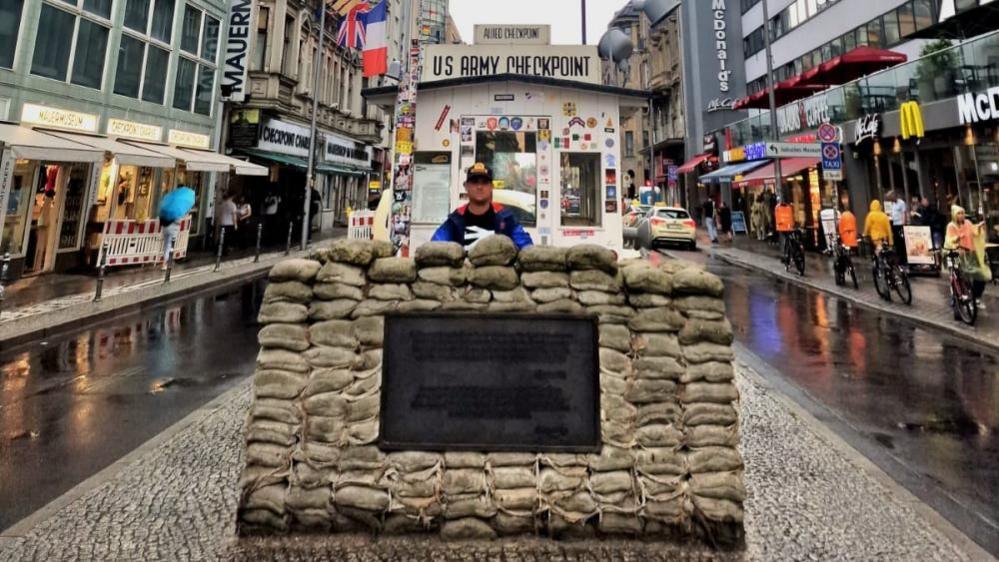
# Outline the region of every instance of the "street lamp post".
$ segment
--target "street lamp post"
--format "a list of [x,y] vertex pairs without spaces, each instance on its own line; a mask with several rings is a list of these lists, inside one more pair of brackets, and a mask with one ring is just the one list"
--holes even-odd
[[315,181],[315,153],[317,128],[318,92],[320,83],[321,63],[324,51],[326,4],[325,0],[320,0],[319,38],[318,45],[313,61],[312,115],[311,116],[309,152],[305,191],[300,250],[305,250],[307,245],[309,232],[311,229],[310,218],[311,194]]
[[586,0],[581,0],[581,18],[582,44],[585,45],[587,44],[586,29]]
[[[767,74],[767,85],[769,92],[769,106],[771,130],[772,139],[776,142],[780,142],[780,136],[778,130],[778,123],[777,119],[774,86],[772,47],[770,33],[770,21],[768,7],[768,0],[762,0],[762,5],[764,24],[764,33],[765,51]],[[780,157],[775,155],[774,159],[776,190],[778,194],[783,200],[784,196]]]

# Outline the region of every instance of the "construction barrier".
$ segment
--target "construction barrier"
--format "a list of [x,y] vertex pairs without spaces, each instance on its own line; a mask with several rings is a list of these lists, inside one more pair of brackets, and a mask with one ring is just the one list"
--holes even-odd
[[[109,267],[126,265],[151,264],[162,261],[163,253],[163,241],[162,228],[158,219],[144,221],[124,220],[107,221],[104,226],[99,245],[98,265],[107,251],[107,263]],[[186,257],[191,227],[191,217],[187,216],[180,221],[180,229],[174,244],[174,261]]]
[[375,212],[366,210],[362,211],[354,211],[349,215],[348,222],[348,239],[355,240],[369,240],[373,239],[373,228]]

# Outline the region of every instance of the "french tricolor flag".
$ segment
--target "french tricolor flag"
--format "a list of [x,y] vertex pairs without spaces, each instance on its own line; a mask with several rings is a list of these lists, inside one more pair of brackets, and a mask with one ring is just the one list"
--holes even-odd
[[387,57],[388,53],[387,36],[387,13],[386,6],[387,2],[383,0],[363,16],[366,30],[366,42],[362,53],[363,67],[363,77],[381,76],[387,72]]

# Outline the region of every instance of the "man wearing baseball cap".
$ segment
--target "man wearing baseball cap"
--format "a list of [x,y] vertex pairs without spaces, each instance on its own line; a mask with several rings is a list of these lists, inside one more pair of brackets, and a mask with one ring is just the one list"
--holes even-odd
[[462,244],[466,249],[470,249],[480,240],[492,234],[503,234],[512,239],[520,250],[533,244],[531,237],[518,222],[512,212],[501,205],[493,202],[493,174],[491,169],[481,162],[477,162],[467,170],[464,186],[468,197],[468,203],[451,213],[433,235],[432,241],[450,241]]

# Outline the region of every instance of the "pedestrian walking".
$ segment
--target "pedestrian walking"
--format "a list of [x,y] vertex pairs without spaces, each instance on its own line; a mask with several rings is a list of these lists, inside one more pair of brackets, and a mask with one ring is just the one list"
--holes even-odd
[[284,233],[284,229],[280,228],[278,219],[278,215],[282,199],[273,188],[264,199],[263,212],[263,219],[265,232],[265,236],[269,243],[274,243],[279,239],[278,235]]
[[239,211],[232,193],[227,193],[224,197],[223,201],[219,208],[219,222],[224,238],[222,251],[223,255],[227,255],[228,249],[233,244],[238,226],[239,218]]
[[719,219],[722,238],[730,242],[733,240],[732,227],[732,212],[723,199],[718,210]]
[[893,235],[895,252],[899,263],[903,264],[907,263],[904,236],[904,227],[908,222],[909,217],[906,203],[904,197],[899,197],[895,191],[890,191],[889,196],[892,202],[891,213],[892,231]]
[[166,271],[180,230],[181,219],[188,213],[195,203],[195,194],[193,190],[187,187],[179,187],[165,195],[160,203],[159,220],[162,228],[163,244],[163,262],[161,268]]
[[712,244],[718,244],[717,226],[715,220],[715,206],[713,200],[709,197],[704,200],[702,204],[702,215],[704,224]]

